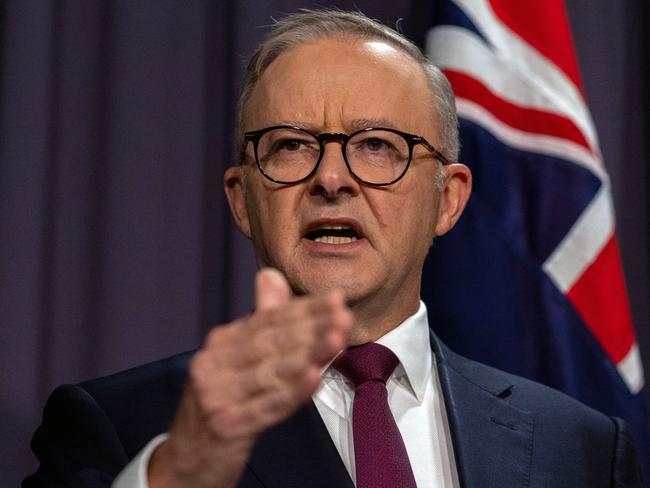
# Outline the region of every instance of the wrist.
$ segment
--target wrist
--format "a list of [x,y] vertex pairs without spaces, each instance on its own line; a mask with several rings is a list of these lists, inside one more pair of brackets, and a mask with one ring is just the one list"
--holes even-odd
[[185,446],[170,437],[160,444],[152,454],[147,471],[149,488],[234,488],[241,477],[250,449],[242,449],[242,443],[229,443],[216,449],[214,445],[199,447],[192,445]]

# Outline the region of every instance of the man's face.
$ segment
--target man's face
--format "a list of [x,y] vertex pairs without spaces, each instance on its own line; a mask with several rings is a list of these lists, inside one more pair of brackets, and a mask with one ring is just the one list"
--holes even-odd
[[[386,187],[373,187],[359,183],[349,172],[342,156],[340,142],[329,142],[317,171],[306,181],[290,185],[277,184],[266,179],[255,167],[252,143],[247,148],[248,159],[242,168],[230,168],[226,174],[226,189],[235,217],[242,232],[252,239],[260,266],[272,266],[284,272],[296,293],[318,294],[341,288],[351,304],[374,302],[378,305],[417,308],[422,266],[433,237],[447,231],[458,217],[450,214],[446,200],[436,189],[436,176],[440,164],[423,146],[416,146],[410,168],[401,181]],[[276,125],[299,126],[315,134],[326,132],[349,134],[365,127],[387,127],[422,136],[435,146],[440,146],[430,90],[421,68],[406,55],[382,42],[329,38],[296,47],[285,52],[270,65],[255,87],[245,113],[245,130],[250,131]],[[315,241],[313,231],[329,227],[352,228],[357,240],[331,239],[332,243]]]

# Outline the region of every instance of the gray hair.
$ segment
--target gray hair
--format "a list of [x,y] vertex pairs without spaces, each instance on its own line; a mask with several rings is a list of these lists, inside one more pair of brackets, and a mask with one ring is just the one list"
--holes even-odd
[[244,115],[248,102],[257,83],[263,74],[273,61],[290,48],[324,38],[339,36],[350,36],[366,40],[376,40],[383,41],[406,54],[420,65],[428,81],[432,93],[434,110],[439,126],[439,150],[450,161],[457,161],[459,151],[458,130],[458,122],[453,91],[446,77],[434,64],[430,62],[417,46],[397,31],[375,20],[369,18],[360,12],[350,12],[333,9],[302,9],[275,22],[270,31],[254,53],[244,74],[238,107],[237,121],[238,125],[237,144],[241,147],[244,129]]

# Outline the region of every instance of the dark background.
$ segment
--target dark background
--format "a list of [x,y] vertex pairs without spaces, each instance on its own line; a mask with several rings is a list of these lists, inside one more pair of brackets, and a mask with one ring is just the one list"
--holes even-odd
[[[121,1],[5,0],[0,9],[0,482],[11,487],[35,467],[27,446],[49,391],[57,385],[103,375],[199,345],[207,329],[247,311],[251,303],[251,281],[255,266],[249,244],[233,229],[221,189],[223,169],[231,163],[231,139],[236,93],[242,66],[274,17],[307,5],[355,7],[392,26],[401,17],[401,28],[415,40],[422,40],[436,0],[394,0],[314,2],[287,0],[197,1],[143,0]],[[600,137],[605,163],[611,174],[624,267],[642,355],[650,359],[649,286],[649,211],[648,102],[649,10],[644,0],[567,0],[586,92]]]

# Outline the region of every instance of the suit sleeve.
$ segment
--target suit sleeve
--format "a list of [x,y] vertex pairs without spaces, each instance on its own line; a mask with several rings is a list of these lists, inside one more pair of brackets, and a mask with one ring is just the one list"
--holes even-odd
[[115,477],[128,462],[128,458],[113,426],[104,412],[94,399],[82,387],[65,385],[56,389],[49,398],[44,411],[43,420],[33,437],[31,446],[40,463],[37,471],[23,482],[23,488],[52,487],[109,487]]
[[624,421],[617,418],[613,418],[616,429],[616,440],[614,450],[614,454],[612,476],[612,486],[616,488],[643,488],[644,484],[642,478],[638,456],[632,436]]

